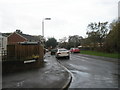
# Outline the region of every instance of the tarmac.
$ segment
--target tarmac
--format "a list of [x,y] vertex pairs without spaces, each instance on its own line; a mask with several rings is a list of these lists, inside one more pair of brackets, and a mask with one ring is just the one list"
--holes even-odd
[[[17,73],[15,73],[8,75],[2,76],[2,88],[3,90],[6,89],[14,89],[18,88],[18,89],[20,88],[25,89],[23,88],[28,89],[33,89],[46,88],[50,88],[54,89],[52,88],[61,89],[59,90],[67,89],[69,86],[71,82],[72,78],[72,76],[68,70],[64,67],[56,60],[51,60],[53,59],[48,60],[48,58],[45,58],[44,61],[45,62],[43,67],[42,67],[38,69],[34,69],[21,72]],[[45,57],[47,57],[51,58],[49,54],[46,54]]]

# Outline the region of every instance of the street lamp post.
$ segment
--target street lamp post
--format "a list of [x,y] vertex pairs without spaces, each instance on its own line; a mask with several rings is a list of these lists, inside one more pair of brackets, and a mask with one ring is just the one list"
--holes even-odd
[[42,42],[44,47],[44,41],[45,43],[44,36],[44,20],[51,20],[51,18],[44,18],[42,21]]
[[42,21],[42,35],[44,39],[44,20],[51,20],[51,18],[44,18]]

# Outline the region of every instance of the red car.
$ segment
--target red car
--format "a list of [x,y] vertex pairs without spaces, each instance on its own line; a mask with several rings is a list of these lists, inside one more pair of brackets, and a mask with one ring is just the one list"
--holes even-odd
[[72,53],[80,53],[80,49],[78,48],[71,48],[70,51]]

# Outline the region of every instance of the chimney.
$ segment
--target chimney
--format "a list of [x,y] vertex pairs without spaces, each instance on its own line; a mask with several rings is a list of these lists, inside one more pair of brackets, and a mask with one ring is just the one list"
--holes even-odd
[[22,33],[22,31],[18,29],[16,29],[17,34],[18,33]]

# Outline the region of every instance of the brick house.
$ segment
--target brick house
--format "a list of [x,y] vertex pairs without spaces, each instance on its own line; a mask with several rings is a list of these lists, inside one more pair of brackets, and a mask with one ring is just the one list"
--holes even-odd
[[36,36],[25,34],[23,34],[20,30],[16,30],[15,32],[10,34],[10,35],[7,36],[8,44],[8,45],[11,44],[15,44],[21,42],[41,42],[40,37],[41,36]]

